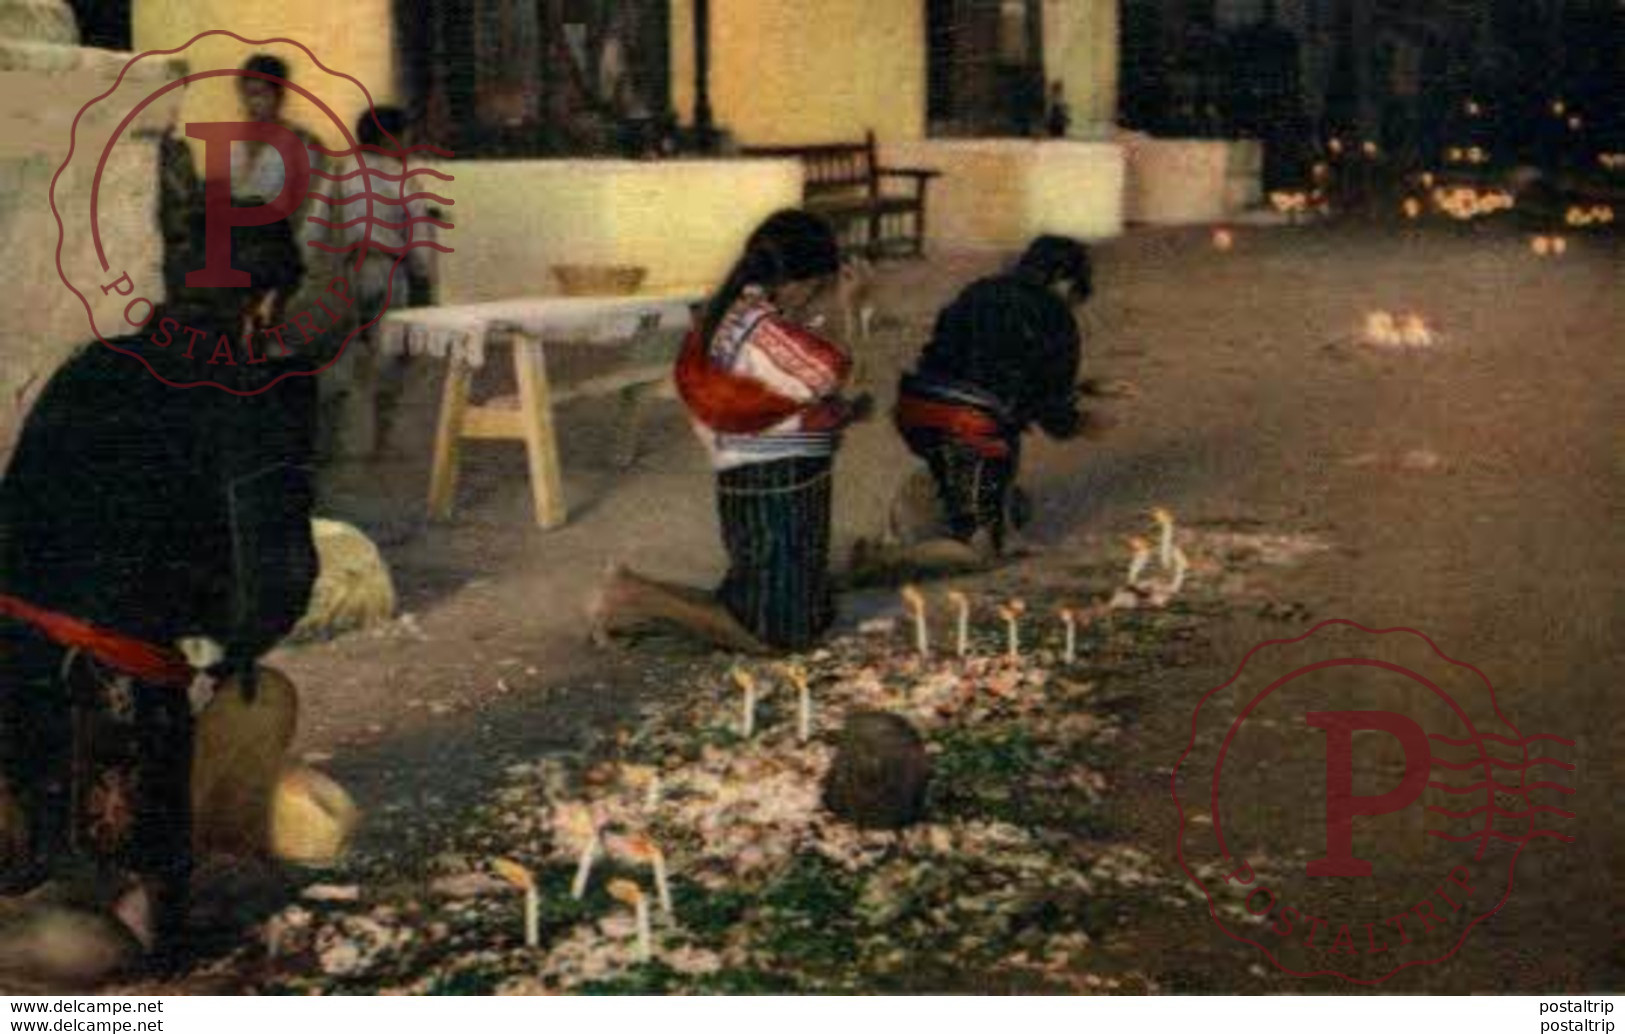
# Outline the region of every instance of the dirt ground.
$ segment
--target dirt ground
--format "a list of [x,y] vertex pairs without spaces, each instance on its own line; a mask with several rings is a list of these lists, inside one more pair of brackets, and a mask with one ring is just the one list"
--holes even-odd
[[[1034,567],[1142,525],[1147,506],[1168,505],[1185,521],[1319,535],[1334,548],[1276,576],[1271,591],[1316,615],[1425,630],[1445,652],[1481,667],[1522,727],[1576,739],[1575,843],[1537,842],[1523,855],[1515,894],[1450,963],[1394,978],[1384,992],[1619,990],[1625,983],[1625,844],[1614,822],[1625,710],[1612,696],[1620,682],[1621,290],[1625,285],[1618,238],[1573,239],[1565,257],[1539,260],[1511,229],[1363,224],[1237,229],[1233,251],[1214,251],[1206,229],[1136,232],[1096,247],[1096,299],[1087,307],[1085,375],[1134,381],[1139,397],[1104,404],[1121,426],[1104,442],[1031,444],[1025,477],[1038,502],[1032,537],[1046,552]],[[302,686],[305,712],[299,749],[345,782],[369,816],[364,841],[411,857],[505,766],[613,729],[639,694],[656,693],[687,661],[646,647],[605,653],[588,646],[581,611],[604,564],[615,557],[654,575],[705,584],[722,564],[705,461],[674,403],[659,404],[634,470],[613,470],[609,408],[578,404],[560,412],[570,523],[551,533],[533,528],[519,447],[470,447],[455,522],[433,526],[421,520],[432,406],[426,389],[409,409],[400,460],[329,472],[328,514],[360,523],[379,539],[413,619],[387,631],[283,650],[271,658]],[[1150,685],[1115,804],[1116,819],[1148,852],[1172,855],[1177,822],[1166,788],[1194,703],[1273,629],[1239,616],[1217,623],[1204,659]],[[880,267],[880,324],[864,363],[884,413],[896,377],[957,285],[1005,260],[993,254],[954,254]],[[1255,951],[1223,938],[1203,914],[1145,929],[1133,942],[1142,966],[1171,991],[1345,990],[1333,982],[1261,983]],[[855,430],[838,462],[836,555],[843,558],[854,536],[877,533],[907,457],[884,420]],[[1422,312],[1440,338],[1425,352],[1383,355],[1350,344],[1367,309]],[[848,598],[848,623],[890,604],[872,595]],[[1283,761],[1305,781],[1323,778],[1308,757]]]

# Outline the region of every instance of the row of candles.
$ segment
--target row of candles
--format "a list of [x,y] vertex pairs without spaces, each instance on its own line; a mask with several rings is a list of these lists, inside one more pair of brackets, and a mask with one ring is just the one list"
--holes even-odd
[[1361,337],[1365,344],[1383,347],[1429,347],[1434,344],[1433,331],[1422,316],[1413,312],[1398,314],[1383,310],[1374,310],[1366,314]]
[[[664,918],[669,924],[676,921],[665,856],[658,844],[649,836],[639,833],[606,836],[600,823],[589,807],[577,804],[566,818],[575,837],[583,842],[571,891],[574,900],[582,900],[589,886],[591,874],[600,853],[613,853],[650,868],[655,888],[655,897]],[[513,859],[498,858],[491,864],[497,875],[524,894],[524,943],[527,948],[538,948],[540,931],[540,893],[535,873]],[[652,958],[652,918],[649,897],[636,881],[617,877],[606,884],[606,892],[632,910],[636,928],[639,958],[646,963]]]
[[[1065,629],[1064,660],[1075,662],[1080,618],[1085,622],[1146,600],[1162,603],[1180,590],[1189,566],[1187,556],[1175,542],[1175,522],[1171,511],[1158,506],[1150,514],[1159,531],[1158,549],[1139,536],[1128,539],[1131,555],[1123,589],[1108,602],[1080,610],[1062,606],[1057,612]],[[571,888],[572,898],[582,900],[600,854],[615,854],[650,868],[659,910],[667,922],[676,922],[665,855],[654,839],[643,833],[606,835],[601,817],[587,804],[567,805],[560,821],[570,839],[582,843]],[[524,943],[528,949],[540,946],[540,889],[534,872],[511,858],[498,858],[491,863],[496,875],[524,894]],[[633,912],[640,961],[652,960],[652,909],[649,896],[635,880],[616,878],[605,884],[608,894]],[[803,667],[794,663],[778,666],[781,677],[797,694],[797,739],[805,744],[811,737],[813,714],[809,675]],[[740,731],[743,738],[753,737],[761,690],[754,674],[736,666],[729,674],[742,695]],[[916,648],[923,658],[931,655],[926,596],[914,585],[900,590],[904,607],[913,619]],[[1019,621],[1027,610],[1024,601],[1014,598],[996,609],[1006,625],[1008,655],[1012,660],[1020,658]],[[956,655],[962,658],[969,653],[970,598],[955,589],[946,594],[956,611]],[[651,811],[661,802],[659,773],[646,766],[625,766],[627,779],[645,786],[644,808]],[[1173,575],[1166,583],[1148,583],[1144,577],[1154,557]]]
[[[1434,187],[1431,196],[1435,207],[1457,219],[1466,220],[1513,209],[1515,202],[1513,194],[1505,190],[1480,191],[1470,187]],[[1423,202],[1417,197],[1406,197],[1402,203],[1402,212],[1410,219],[1417,219],[1423,213]]]
[[1583,227],[1595,224],[1607,225],[1614,221],[1614,211],[1611,206],[1604,204],[1589,206],[1570,206],[1565,213],[1565,223],[1570,226]]

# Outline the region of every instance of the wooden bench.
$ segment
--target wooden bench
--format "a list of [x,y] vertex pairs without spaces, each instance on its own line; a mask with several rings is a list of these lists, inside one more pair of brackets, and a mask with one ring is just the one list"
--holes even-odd
[[[890,249],[917,256],[923,254],[927,187],[940,173],[934,169],[879,166],[878,162],[875,135],[869,131],[862,142],[742,148],[747,156],[799,159],[804,169],[804,208],[831,221],[845,250],[878,257]],[[905,189],[890,192],[883,187],[891,181],[905,181]]]

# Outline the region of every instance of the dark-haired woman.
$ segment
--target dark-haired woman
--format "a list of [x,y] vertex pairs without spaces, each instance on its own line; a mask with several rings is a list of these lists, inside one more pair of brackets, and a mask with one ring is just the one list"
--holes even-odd
[[827,223],[799,210],[775,213],[752,234],[743,254],[684,347],[675,373],[679,392],[716,471],[717,505],[730,568],[714,594],[656,582],[614,567],[592,609],[597,633],[653,621],[678,625],[720,646],[752,653],[802,649],[816,642],[835,618],[829,574],[832,462],[843,428],[869,414],[867,396],[848,400],[842,392],[850,373],[851,357],[838,345],[815,334],[802,323],[803,315],[826,292],[844,283],[838,246]]
[[895,424],[911,451],[925,461],[934,481],[947,539],[967,546],[966,560],[988,559],[1004,550],[1012,490],[1019,467],[1021,435],[1035,424],[1052,438],[1068,438],[1106,426],[1101,418],[1086,419],[1077,407],[1081,340],[1072,309],[1087,300],[1092,290],[1091,266],[1085,245],[1068,237],[1037,237],[1010,272],[974,282],[939,314],[933,334],[914,370],[901,378]]

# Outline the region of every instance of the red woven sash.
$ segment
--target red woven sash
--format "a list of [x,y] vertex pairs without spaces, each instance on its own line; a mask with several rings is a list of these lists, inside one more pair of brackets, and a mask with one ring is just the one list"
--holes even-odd
[[0,614],[28,624],[60,646],[79,649],[108,665],[143,682],[185,689],[192,683],[194,671],[179,651],[153,645],[130,636],[100,628],[70,616],[37,607],[15,597],[0,594]]
[[1000,459],[1009,456],[1010,448],[1001,433],[998,421],[989,414],[971,406],[938,401],[904,393],[899,396],[894,420],[900,430],[927,429],[939,431],[971,447],[980,455],[989,459]]
[[701,423],[717,432],[732,434],[756,434],[778,425],[803,409],[804,404],[775,392],[760,382],[719,369],[710,360],[698,330],[690,332],[678,357],[675,372],[677,390],[691,414]]

